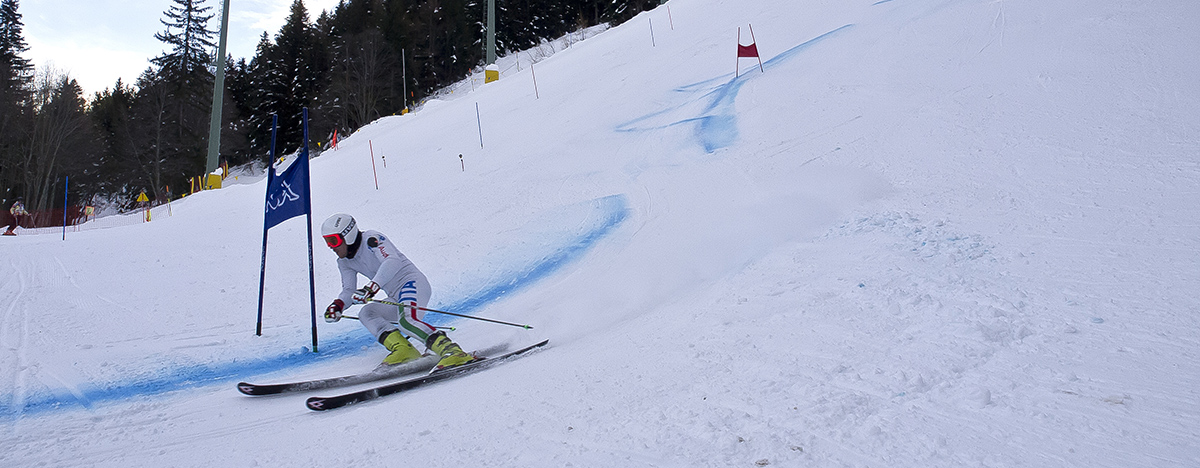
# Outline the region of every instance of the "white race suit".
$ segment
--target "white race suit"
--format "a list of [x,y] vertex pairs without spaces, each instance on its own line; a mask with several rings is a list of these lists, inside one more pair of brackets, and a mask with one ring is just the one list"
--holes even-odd
[[425,275],[380,232],[372,230],[360,232],[356,243],[351,245],[350,255],[337,261],[343,288],[337,299],[351,305],[352,296],[357,288],[357,275],[361,274],[378,284],[392,301],[415,306],[401,308],[396,306],[372,302],[365,304],[359,314],[360,321],[377,340],[384,332],[396,329],[391,322],[398,322],[404,330],[424,343],[436,329],[423,321],[424,311],[415,307],[425,307],[431,295],[431,287]]

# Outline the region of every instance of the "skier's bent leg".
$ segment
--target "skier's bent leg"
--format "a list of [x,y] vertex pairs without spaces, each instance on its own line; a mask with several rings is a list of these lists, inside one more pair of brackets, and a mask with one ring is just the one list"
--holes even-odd
[[402,286],[399,293],[398,302],[410,306],[400,308],[399,313],[400,327],[422,342],[426,342],[431,334],[436,333],[436,328],[424,321],[425,312],[422,308],[427,302],[431,294],[429,283],[425,278],[421,277],[405,282]]
[[396,307],[384,304],[376,303],[369,303],[363,306],[359,314],[360,321],[377,340],[380,339],[383,333],[397,328],[391,323],[398,320],[398,312]]

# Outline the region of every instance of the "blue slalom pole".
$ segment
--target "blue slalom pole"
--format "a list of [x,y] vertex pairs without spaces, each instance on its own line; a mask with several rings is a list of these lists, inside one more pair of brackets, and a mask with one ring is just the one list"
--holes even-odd
[[[318,352],[318,340],[316,306],[315,295],[315,272],[313,256],[313,243],[311,196],[311,176],[309,175],[304,182],[310,187],[305,187],[306,192],[310,195],[306,197],[306,214],[308,238],[308,247],[310,274],[310,293],[311,309],[312,331],[312,350],[314,353]],[[308,147],[309,138],[308,131],[308,107],[303,107],[303,148],[301,152],[301,157],[304,161],[296,161],[305,165],[307,175],[309,163],[308,158],[309,154]]]
[[[263,301],[265,282],[265,268],[268,236],[267,219],[264,215],[264,222],[261,263],[260,278],[260,287],[258,305],[258,316],[256,328],[256,335],[261,337],[262,333]],[[276,156],[276,149],[275,145],[278,115],[273,113],[272,118],[272,126],[270,152],[271,158],[267,168],[268,175],[267,192],[270,193],[271,182],[275,176],[274,171],[274,164]]]

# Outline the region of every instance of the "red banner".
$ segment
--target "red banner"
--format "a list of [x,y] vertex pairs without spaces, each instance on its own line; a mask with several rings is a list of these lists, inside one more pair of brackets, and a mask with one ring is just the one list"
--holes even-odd
[[737,53],[739,58],[746,57],[753,57],[757,58],[759,55],[756,44],[753,43],[749,45],[743,45],[739,44]]

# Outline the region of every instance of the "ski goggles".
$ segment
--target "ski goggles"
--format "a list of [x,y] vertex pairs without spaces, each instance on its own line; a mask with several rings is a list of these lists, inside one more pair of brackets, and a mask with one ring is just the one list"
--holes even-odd
[[336,248],[340,246],[345,244],[344,238],[339,232],[334,234],[326,235],[323,238],[329,248]]

